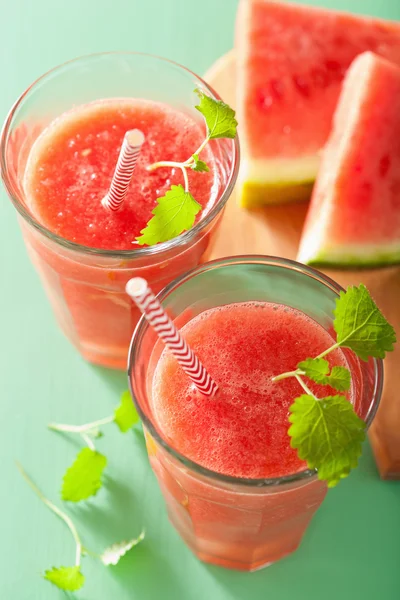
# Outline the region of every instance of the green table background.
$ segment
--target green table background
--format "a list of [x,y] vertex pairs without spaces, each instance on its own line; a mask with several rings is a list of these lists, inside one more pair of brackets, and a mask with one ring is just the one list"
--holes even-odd
[[[90,558],[84,559],[83,570],[88,582],[76,596],[82,600],[212,599],[219,600],[254,598],[325,600],[391,600],[400,599],[400,483],[380,481],[368,445],[358,470],[331,492],[312,523],[297,554],[255,574],[236,573],[199,563],[191,554],[168,522],[157,484],[148,464],[141,432],[128,432],[124,437],[110,424],[97,447],[109,457],[106,485],[94,500],[69,508],[88,546],[97,551],[117,540],[136,535],[144,525],[147,532],[146,541],[115,567],[106,568]],[[38,279],[26,256],[13,208],[2,189],[0,207],[0,250],[1,280],[0,443],[1,465],[0,502],[0,600],[43,600],[67,597],[39,576],[46,567],[74,563],[74,546],[67,528],[39,502],[17,472],[14,461],[20,460],[42,490],[57,503],[61,477],[77,449],[77,440],[46,431],[48,421],[81,423],[108,415],[126,387],[126,375],[85,365],[57,328]],[[236,0],[69,0],[65,3],[58,0],[1,0],[0,47],[1,74],[0,115],[2,119],[15,99],[36,77],[55,65],[80,54],[109,50],[135,50],[165,55],[202,74],[220,55],[232,47]],[[331,0],[330,6],[400,19],[400,0]]]

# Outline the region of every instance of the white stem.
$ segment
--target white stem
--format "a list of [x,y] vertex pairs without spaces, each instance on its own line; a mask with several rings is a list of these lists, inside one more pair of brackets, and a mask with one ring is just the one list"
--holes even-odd
[[190,165],[188,161],[185,163],[181,163],[169,161],[161,161],[151,165],[147,167],[147,170],[152,171],[158,168],[163,167],[171,167],[178,168],[182,171],[185,187],[185,192],[189,192],[189,184],[188,177],[186,169]]
[[[205,147],[209,141],[210,141],[208,135],[199,147],[193,154],[195,154],[199,155]],[[189,159],[187,160],[192,160],[190,159]]]
[[[286,372],[272,378],[270,381],[275,382],[291,377],[296,377],[300,375],[304,375],[305,373],[299,369],[293,370],[295,371]],[[327,349],[318,355],[316,358],[317,359],[323,358],[331,352],[342,346],[343,340],[341,343],[337,342]]]
[[[189,167],[193,164],[194,160],[193,159],[193,155],[183,162],[169,161],[159,161],[148,166],[146,170],[151,171],[164,167],[174,167],[178,168]],[[209,141],[209,137],[206,137],[198,148],[193,154],[199,155],[205,147]]]
[[164,167],[170,167],[183,168],[181,167],[187,163],[183,163],[171,161],[159,161],[148,166],[146,170],[151,171]]
[[45,497],[39,489],[30,478],[24,470],[22,466],[17,462],[17,467],[27,483],[44,504],[55,514],[61,519],[63,520],[69,529],[73,537],[76,544],[76,566],[80,565],[82,549],[82,543],[76,528],[70,517]]
[[76,545],[76,551],[75,564],[76,566],[80,566],[81,562],[82,550],[82,546],[80,543]]
[[87,445],[92,451],[96,451],[95,445],[94,444],[90,437],[84,433],[81,433],[81,436]]
[[313,397],[317,400],[318,400],[311,390],[308,387],[304,382],[299,375],[295,375],[296,378],[299,383],[305,392],[309,395]]
[[189,192],[189,182],[187,172],[185,167],[181,167],[182,172],[184,180],[185,188],[185,192]]
[[[177,168],[181,169],[183,175],[185,187],[185,192],[189,192],[189,184],[188,177],[186,169],[191,167],[194,162],[192,154],[187,160],[183,162],[165,161],[160,161],[152,164],[147,167],[147,171],[152,171],[162,167],[166,167]],[[202,151],[209,141],[208,135],[205,139],[195,152],[198,156]]]
[[48,426],[48,428],[55,431],[68,432],[81,434],[101,426],[110,423],[114,421],[115,417],[113,415],[93,422],[81,425],[74,425],[51,423]]
[[326,350],[324,351],[315,358],[322,358],[326,356],[328,354],[341,346],[341,343],[337,342]]
[[286,372],[272,378],[271,381],[273,382],[277,382],[284,379],[292,377],[296,377],[298,375],[304,374],[303,372],[298,369],[296,369],[296,370],[288,372]]

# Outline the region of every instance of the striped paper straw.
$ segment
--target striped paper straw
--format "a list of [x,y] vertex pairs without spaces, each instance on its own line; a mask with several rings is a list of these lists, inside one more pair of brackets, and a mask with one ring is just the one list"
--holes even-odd
[[121,149],[118,160],[109,191],[106,196],[102,199],[102,205],[106,208],[112,211],[117,211],[122,205],[138,159],[145,138],[142,132],[137,129],[126,132]]
[[217,384],[213,381],[198,358],[188,345],[174,324],[164,311],[162,307],[149,287],[146,280],[138,277],[130,280],[126,286],[126,291],[136,304],[147,320],[149,324],[170,350],[184,371],[193,382],[198,390],[203,394],[207,396],[213,396],[218,388]]

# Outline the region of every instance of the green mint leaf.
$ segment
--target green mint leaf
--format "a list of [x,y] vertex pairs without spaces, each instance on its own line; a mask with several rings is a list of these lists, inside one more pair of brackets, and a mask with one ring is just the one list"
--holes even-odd
[[153,216],[146,226],[141,232],[141,236],[136,238],[140,246],[146,244],[149,246],[175,238],[183,232],[191,228],[195,221],[195,217],[202,209],[201,205],[197,202],[190,193],[185,191],[182,185],[172,185],[163,197],[157,199],[158,204],[152,212]]
[[120,405],[115,409],[115,422],[119,428],[122,433],[126,432],[134,425],[140,421],[140,419],[133,402],[129,391],[122,393]]
[[43,577],[52,583],[60,589],[67,591],[78,591],[83,585],[85,580],[84,576],[81,572],[79,566],[73,566],[69,567],[54,567],[50,570],[47,569]]
[[336,390],[341,391],[349,391],[351,384],[351,376],[350,371],[346,368],[342,366],[334,366],[332,369],[330,374],[327,378],[326,383]]
[[324,384],[326,381],[326,377],[329,372],[329,364],[327,360],[320,358],[309,358],[298,364],[298,368],[308,377],[313,381],[317,383]]
[[193,154],[192,157],[194,161],[194,163],[191,167],[191,169],[197,172],[209,172],[209,168],[207,164],[203,161],[199,159],[199,155],[197,154]]
[[83,448],[78,454],[73,464],[67,470],[64,476],[61,494],[62,499],[66,501],[77,502],[84,500],[96,494],[102,485],[101,477],[104,469],[107,463],[106,457],[100,453],[89,448]]
[[356,467],[362,448],[362,443],[365,438],[365,424],[356,414],[351,403],[343,395],[329,396],[320,400],[310,395],[303,395],[295,399],[294,403],[290,408],[289,422],[291,423],[288,433],[291,438],[291,446],[297,450],[300,458],[306,461],[310,469],[317,469],[319,479],[327,481],[328,487],[333,487],[343,478],[348,476],[352,468]]
[[340,297],[336,302],[334,326],[337,336],[337,341],[340,345],[352,349],[361,359],[366,361],[369,357],[384,358],[386,352],[393,350],[393,345],[396,341],[395,331],[382,314],[371,297],[366,287],[361,283],[359,287],[349,287],[345,292],[340,292]]
[[350,371],[346,368],[341,366],[334,366],[329,374],[330,367],[327,360],[320,358],[309,358],[298,364],[298,368],[310,379],[318,384],[329,385],[333,388],[339,391],[346,391],[350,389],[351,379]]
[[100,558],[104,565],[108,566],[117,564],[121,558],[135,546],[136,546],[143,540],[145,536],[145,532],[143,530],[140,535],[136,538],[128,541],[123,541],[112,545],[104,550],[100,557]]
[[197,89],[195,91],[201,101],[195,108],[204,116],[207,127],[207,134],[209,139],[220,138],[235,138],[237,131],[237,121],[235,118],[235,111],[228,105],[221,101],[215,100],[204,94],[201,90]]

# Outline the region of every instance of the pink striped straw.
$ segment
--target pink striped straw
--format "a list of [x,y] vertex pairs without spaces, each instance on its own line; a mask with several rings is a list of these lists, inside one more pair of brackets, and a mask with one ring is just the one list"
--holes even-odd
[[196,355],[187,344],[174,324],[164,311],[162,307],[149,287],[146,280],[138,277],[129,280],[126,286],[126,291],[136,304],[147,320],[150,325],[170,350],[184,371],[190,378],[201,393],[207,396],[213,396],[218,388],[217,384],[213,381]]
[[118,160],[109,191],[106,196],[102,199],[102,205],[106,208],[112,211],[117,211],[122,205],[138,159],[145,138],[142,132],[138,129],[134,129],[126,132],[120,152]]

